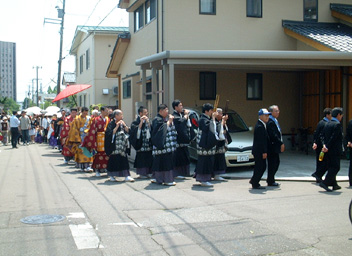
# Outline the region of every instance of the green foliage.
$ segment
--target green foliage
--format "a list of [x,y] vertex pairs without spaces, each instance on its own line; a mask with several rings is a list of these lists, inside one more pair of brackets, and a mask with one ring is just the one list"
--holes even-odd
[[47,92],[49,94],[57,94],[57,86],[55,86],[52,90],[50,86],[49,85]]
[[100,109],[102,106],[106,106],[104,104],[100,103],[96,104],[94,104],[90,106],[90,113],[93,111],[94,107],[99,107],[99,112],[100,110]]
[[67,98],[69,98],[69,103],[67,105],[68,108],[77,107],[77,95],[73,95]]
[[22,105],[22,108],[25,109],[29,107],[36,106],[36,102],[35,104],[30,98],[25,98]]
[[8,98],[4,97],[6,98],[1,98],[0,100],[0,104],[4,105],[3,108],[4,112],[6,112],[8,114],[12,114],[12,111],[19,111],[20,107],[21,106],[17,104],[13,99],[9,98]]

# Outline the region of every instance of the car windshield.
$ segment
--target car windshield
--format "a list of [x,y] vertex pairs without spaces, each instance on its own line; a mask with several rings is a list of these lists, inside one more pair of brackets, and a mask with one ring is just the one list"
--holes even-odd
[[228,117],[227,124],[229,131],[230,132],[242,132],[247,131],[249,130],[247,126],[240,116],[239,115],[239,114],[232,112],[228,113],[227,112]]

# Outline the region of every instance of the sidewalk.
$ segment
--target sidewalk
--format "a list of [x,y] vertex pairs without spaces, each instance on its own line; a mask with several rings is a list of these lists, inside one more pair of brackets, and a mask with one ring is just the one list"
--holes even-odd
[[[315,162],[315,155],[311,154],[307,155],[301,152],[292,151],[288,151],[280,154],[280,164],[279,169],[276,175],[276,180],[281,181],[305,181],[310,182],[315,181],[315,178],[311,177],[311,175],[315,170],[316,165]],[[246,179],[250,179],[253,173],[253,167],[242,167],[238,168],[232,168],[223,176],[228,178],[235,179],[241,178]],[[349,160],[343,159],[341,161],[341,167],[337,177],[337,181],[348,181],[348,176]],[[265,172],[263,178],[266,179],[267,172]]]

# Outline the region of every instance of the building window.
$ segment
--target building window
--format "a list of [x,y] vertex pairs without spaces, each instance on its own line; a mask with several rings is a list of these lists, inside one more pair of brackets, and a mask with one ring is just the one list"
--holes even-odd
[[123,82],[123,97],[124,99],[131,98],[131,80]]
[[247,73],[247,100],[262,100],[262,74],[254,73]]
[[215,100],[216,96],[216,72],[200,72],[200,100]]
[[216,0],[199,0],[200,8],[200,14],[211,14],[215,15],[216,13]]
[[146,85],[146,100],[152,100],[152,84],[151,82],[147,82]]
[[143,23],[144,20],[143,15],[143,5],[141,5],[134,13],[135,31],[137,31],[142,28],[144,24]]
[[156,0],[147,0],[145,4],[145,12],[146,24],[150,23],[156,16]]
[[84,73],[83,72],[83,55],[81,55],[80,58],[80,68],[79,66],[80,70],[80,74]]
[[304,0],[304,21],[317,21],[318,19],[318,0]]
[[262,17],[262,0],[247,0],[247,17],[263,18]]
[[86,69],[88,70],[90,67],[90,49],[87,49],[86,52]]

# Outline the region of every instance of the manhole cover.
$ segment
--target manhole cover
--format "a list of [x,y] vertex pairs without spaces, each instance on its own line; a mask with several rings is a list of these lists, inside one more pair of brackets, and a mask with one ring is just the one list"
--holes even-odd
[[57,222],[62,221],[65,219],[65,216],[61,215],[37,215],[33,216],[29,216],[21,219],[21,222],[27,224],[44,224],[53,223]]

